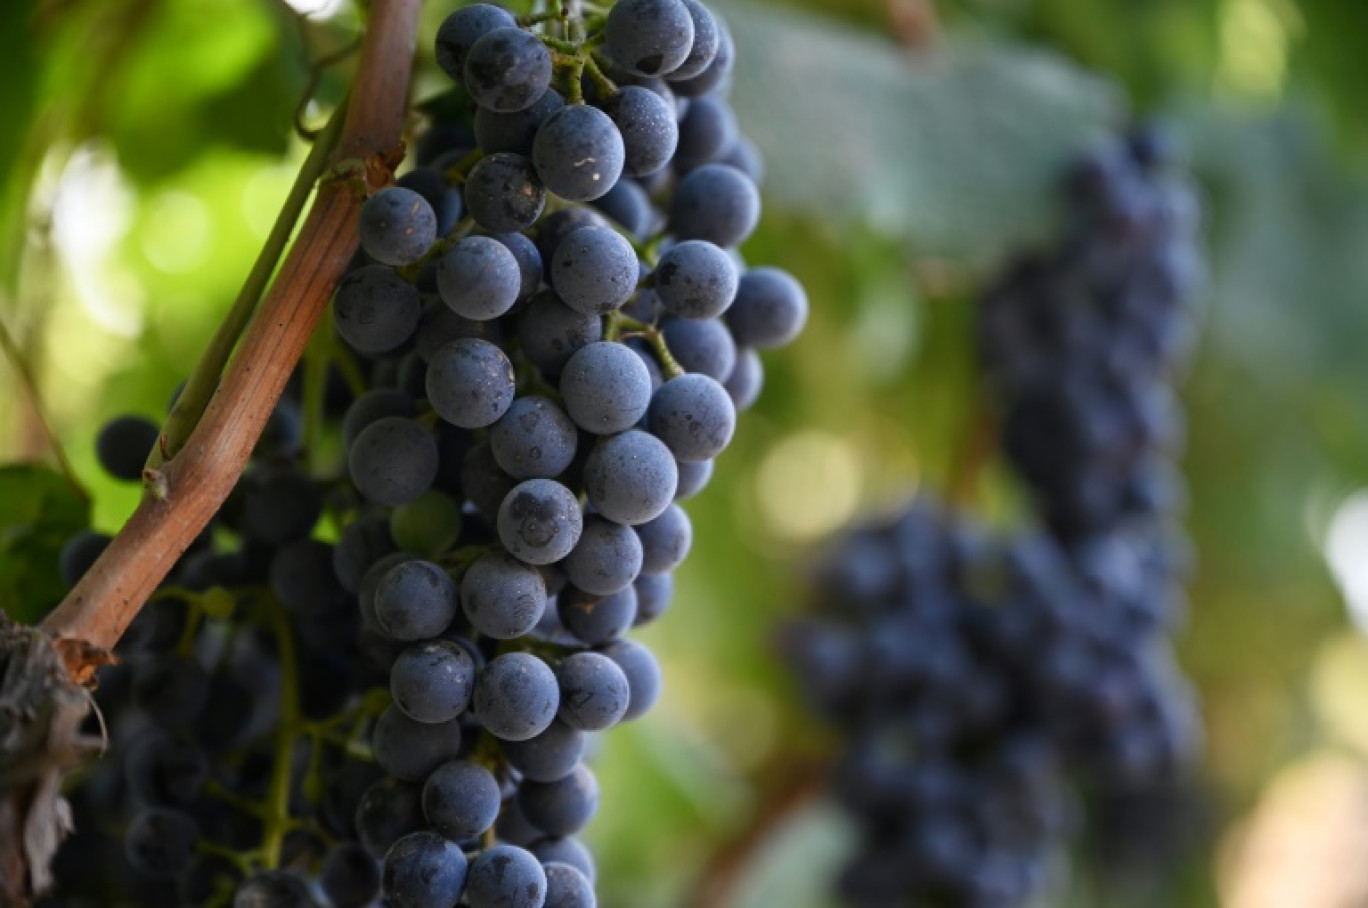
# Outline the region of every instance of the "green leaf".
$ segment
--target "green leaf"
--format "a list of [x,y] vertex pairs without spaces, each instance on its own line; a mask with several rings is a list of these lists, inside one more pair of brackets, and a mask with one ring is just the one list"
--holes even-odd
[[61,547],[70,536],[89,525],[89,504],[76,493],[61,474],[43,466],[18,464],[0,467],[0,605],[10,617],[28,624],[37,621],[66,591],[58,570]]
[[1105,83],[1043,53],[960,42],[917,57],[884,40],[818,18],[737,4],[725,13],[739,45],[734,100],[740,121],[767,158],[767,191],[774,202],[849,222],[866,221],[909,238],[925,252],[975,260],[989,259],[1048,230],[1058,176],[1069,157],[1118,115],[1117,99]]

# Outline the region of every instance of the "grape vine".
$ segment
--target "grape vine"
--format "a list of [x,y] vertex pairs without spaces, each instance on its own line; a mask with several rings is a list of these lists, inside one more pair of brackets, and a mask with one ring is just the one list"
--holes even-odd
[[[759,222],[761,165],[725,101],[735,51],[723,21],[696,0],[627,0],[520,16],[486,3],[461,7],[441,24],[435,57],[456,86],[422,105],[428,119],[408,171],[389,183],[390,157],[352,158],[350,118],[324,191],[342,200],[327,217],[331,237],[356,237],[360,247],[334,285],[331,317],[304,346],[303,313],[267,365],[285,387],[274,409],[231,438],[248,465],[183,553],[167,562],[143,611],[130,602],[100,635],[75,632],[122,563],[130,542],[86,531],[68,541],[61,567],[73,594],[48,624],[64,636],[119,641],[96,695],[110,734],[110,755],[89,768],[71,798],[78,833],[55,857],[56,903],[365,906],[593,906],[594,858],[576,837],[598,810],[599,783],[583,759],[593,735],[644,715],[661,695],[661,670],[651,652],[625,635],[665,614],[694,530],[679,502],[701,491],[764,380],[760,350],[788,344],[804,327],[808,302],[800,284],[776,268],[747,269],[736,250]],[[260,286],[252,279],[164,431],[141,416],[118,417],[101,430],[96,452],[109,475],[149,486],[142,512],[163,516],[184,500],[186,473],[243,385],[276,322],[297,244],[194,433],[177,449]]]

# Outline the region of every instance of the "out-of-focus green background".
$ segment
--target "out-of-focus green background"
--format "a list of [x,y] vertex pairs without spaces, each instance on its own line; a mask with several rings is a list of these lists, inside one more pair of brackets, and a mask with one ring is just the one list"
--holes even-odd
[[[972,291],[1009,249],[1050,235],[1054,176],[1069,155],[1134,114],[1161,117],[1181,135],[1209,207],[1206,236],[1212,258],[1205,338],[1188,384],[1190,527],[1200,558],[1181,655],[1204,700],[1208,746],[1186,857],[1164,875],[1108,877],[1089,869],[1086,848],[1065,856],[1047,904],[1332,908],[1368,904],[1368,614],[1368,122],[1368,5],[1328,0],[799,0],[786,4],[721,3],[741,47],[734,103],[769,162],[766,221],[744,252],[798,273],[810,291],[814,315],[801,341],[766,358],[767,387],[704,495],[690,504],[697,539],[671,614],[643,636],[663,658],[669,690],[653,716],[605,736],[600,762],[604,806],[590,836],[599,850],[607,906],[824,906],[822,879],[844,848],[840,822],[817,801],[776,811],[770,791],[789,788],[830,746],[823,730],[803,717],[770,644],[775,623],[800,603],[802,574],[825,534],[945,478],[969,421]],[[100,477],[91,440],[101,420],[127,410],[158,417],[243,279],[304,153],[290,126],[314,61],[353,42],[362,14],[341,0],[9,0],[0,7],[0,313],[37,378],[49,415],[93,497],[95,526],[114,532],[138,493]],[[0,536],[0,605],[52,594],[51,546],[38,531]],[[39,427],[9,363],[0,363],[0,462],[47,457]],[[42,525],[42,501],[0,473],[0,524]],[[314,124],[339,96],[352,63],[327,68],[305,119]],[[417,96],[434,93],[429,38],[452,3],[427,3]],[[993,468],[985,500],[1010,500],[1010,480]]]

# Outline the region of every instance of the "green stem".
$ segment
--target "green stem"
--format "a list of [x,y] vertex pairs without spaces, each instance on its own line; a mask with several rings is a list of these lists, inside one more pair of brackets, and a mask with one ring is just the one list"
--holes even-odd
[[667,379],[678,377],[686,372],[674,357],[660,328],[626,316],[619,311],[609,314],[605,335],[609,340],[620,340],[632,337],[642,337],[650,343],[656,356],[660,361],[663,373]]
[[447,236],[439,240],[416,262],[398,269],[399,275],[409,282],[414,281],[428,263],[441,257],[457,243],[471,233],[474,227],[473,217],[465,217],[455,226]]
[[605,99],[617,91],[618,87],[612,80],[607,77],[594,54],[590,54],[585,57],[584,65],[585,71],[589,76],[599,94]]
[[257,855],[251,852],[242,852],[216,844],[206,839],[201,838],[196,844],[196,850],[202,854],[219,857],[231,862],[246,876],[251,876],[254,871],[253,860]]
[[469,152],[454,164],[447,168],[443,175],[448,183],[463,183],[471,170],[484,156],[484,152],[477,148]]
[[0,321],[0,346],[16,372],[27,396],[46,440],[58,464],[59,470],[76,495],[83,501],[89,501],[89,496],[77,477],[60,440],[51,423],[40,396],[37,384],[31,369],[18,344],[4,323]]
[[146,470],[155,473],[162,463],[176,456],[183,447],[205,411],[217,387],[225,365],[252,316],[288,243],[296,223],[314,189],[314,185],[325,172],[332,152],[341,134],[347,105],[340,104],[315,142],[299,172],[267,239],[235,301],[194,368],[163,426],[159,445],[154,448],[147,461]]
[[347,384],[353,398],[360,398],[368,389],[369,383],[360,370],[360,366],[353,352],[344,345],[336,342],[335,329],[330,351],[332,363],[337,366]]
[[313,476],[317,468],[318,444],[325,416],[327,367],[331,359],[332,336],[333,327],[330,319],[325,319],[316,329],[305,352],[302,406],[304,422],[302,436],[306,472]]
[[279,866],[282,844],[291,822],[290,803],[293,748],[301,730],[298,684],[298,664],[293,632],[284,608],[279,602],[266,601],[263,606],[276,634],[281,675],[280,690],[280,714],[273,756],[272,776],[266,799],[266,812],[262,850],[267,868],[274,869]]
[[207,796],[223,802],[245,814],[257,818],[262,818],[265,812],[264,806],[259,802],[244,798],[214,779],[210,779],[205,785],[204,792]]
[[521,27],[526,28],[552,21],[557,21],[560,17],[559,10],[552,12],[546,12],[535,14],[525,15],[517,17],[517,24]]
[[203,619],[204,611],[197,596],[188,601],[188,612],[184,629],[176,649],[178,656],[187,660],[193,653],[200,625]]

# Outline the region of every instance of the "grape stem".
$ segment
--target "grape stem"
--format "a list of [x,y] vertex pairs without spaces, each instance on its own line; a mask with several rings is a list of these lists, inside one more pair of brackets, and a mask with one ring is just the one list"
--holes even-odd
[[165,491],[160,497],[145,496],[127,523],[88,572],[41,626],[54,641],[74,682],[86,682],[186,547],[202,530],[233,488],[333,291],[358,246],[358,214],[367,192],[389,185],[402,154],[402,139],[420,0],[375,0],[336,151],[309,214],[220,383],[216,381],[216,368],[228,355],[229,342],[214,343],[217,361],[198,369],[200,398],[188,388],[181,400],[188,405],[208,399],[202,418],[177,424],[193,426],[179,454],[156,469]]
[[262,609],[268,617],[276,636],[281,674],[280,713],[273,758],[272,773],[266,801],[267,810],[263,825],[262,859],[269,870],[279,867],[282,844],[291,824],[290,803],[293,748],[301,731],[301,716],[299,706],[298,662],[293,634],[285,607],[278,602],[268,599],[261,602]]
[[345,105],[339,107],[318,137],[298,174],[266,241],[238,295],[192,372],[167,417],[158,444],[151,452],[144,468],[145,482],[150,488],[160,465],[177,455],[203,415],[217,387],[224,368],[248,323],[288,243],[299,216],[312,193],[314,185],[325,171],[329,158],[339,139],[346,109]]

